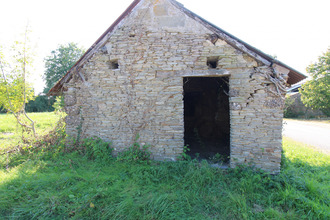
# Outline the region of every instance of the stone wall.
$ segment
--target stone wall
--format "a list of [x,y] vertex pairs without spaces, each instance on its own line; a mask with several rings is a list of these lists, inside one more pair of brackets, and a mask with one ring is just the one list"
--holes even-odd
[[[250,163],[272,172],[278,172],[280,168],[281,152],[281,141],[283,100],[277,95],[274,84],[267,80],[266,74],[273,74],[273,69],[263,66],[248,56],[219,39],[211,41],[212,32],[194,20],[189,17],[165,0],[153,1],[145,0],[114,30],[103,48],[99,50],[65,86],[66,90],[64,93],[67,116],[67,133],[73,136],[77,135],[77,127],[81,127],[81,136],[86,137],[97,136],[107,141],[112,141],[116,153],[130,146],[138,133],[142,144],[147,143],[152,146],[150,150],[154,159],[159,160],[175,160],[183,152],[184,138],[183,103],[183,77],[196,76],[229,77],[231,154],[230,164],[233,167],[241,163]],[[208,64],[208,58],[219,60],[215,68],[210,68]]]

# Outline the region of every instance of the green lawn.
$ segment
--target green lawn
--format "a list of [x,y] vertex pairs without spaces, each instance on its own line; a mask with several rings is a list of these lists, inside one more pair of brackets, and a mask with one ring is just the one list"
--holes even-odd
[[[329,156],[316,152],[308,147],[284,138],[283,147],[284,149],[281,174],[277,175],[271,175],[245,167],[223,170],[210,167],[206,162],[189,161],[167,162],[139,162],[119,161],[114,158],[107,161],[95,159],[91,160],[90,154],[83,154],[76,151],[65,153],[60,147],[52,146],[32,152],[26,151],[8,156],[4,155],[0,157],[0,219],[65,219],[69,218],[78,219],[329,219],[330,163]],[[100,148],[93,148],[95,153]]]

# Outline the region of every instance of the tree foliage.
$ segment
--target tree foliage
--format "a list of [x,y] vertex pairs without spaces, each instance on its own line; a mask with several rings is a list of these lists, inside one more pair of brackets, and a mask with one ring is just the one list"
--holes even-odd
[[[23,73],[25,67],[26,74],[29,75],[29,67],[31,67],[32,59],[27,52],[25,55],[25,62],[23,52],[24,48],[23,42],[16,41],[12,47],[11,50],[12,55],[9,56],[11,59],[7,61],[4,56],[4,53],[0,51],[1,72],[0,81],[0,106],[10,112],[11,111],[16,113],[22,111],[28,101],[34,99],[34,91],[32,85],[24,80]],[[24,95],[24,89],[25,91],[25,98]],[[27,50],[27,48],[24,49]]]
[[308,107],[315,109],[321,110],[325,115],[330,116],[330,47],[325,54],[319,57],[318,62],[314,63],[307,67],[307,72],[312,76],[312,80],[309,81],[302,85],[300,92],[302,96],[301,97],[302,102]]
[[26,111],[29,112],[49,112],[54,111],[54,107],[51,105],[53,105],[55,101],[55,97],[49,97],[45,95],[38,95],[34,100],[30,100],[26,105]]
[[58,113],[62,111],[64,107],[64,97],[62,96],[57,96],[53,105],[52,106],[54,109],[55,113]]
[[35,138],[36,136],[34,121],[26,114],[25,109],[26,103],[34,98],[34,92],[32,87],[28,82],[27,84],[26,78],[29,74],[32,66],[32,56],[31,49],[29,46],[29,40],[28,35],[29,31],[27,25],[24,35],[24,41],[15,41],[10,51],[9,61],[4,59],[4,54],[2,50],[0,52],[0,70],[1,74],[0,87],[0,107],[5,108],[9,112],[13,114],[17,120],[18,123],[22,126],[23,130],[32,130]]
[[59,47],[55,50],[53,50],[49,56],[45,58],[45,66],[46,70],[44,75],[44,79],[46,82],[46,86],[44,90],[44,93],[48,93],[49,90],[54,86],[57,81],[63,77],[66,73],[76,62],[83,54],[84,53],[84,49],[80,48],[77,44],[73,43],[69,43],[65,45],[59,45]]

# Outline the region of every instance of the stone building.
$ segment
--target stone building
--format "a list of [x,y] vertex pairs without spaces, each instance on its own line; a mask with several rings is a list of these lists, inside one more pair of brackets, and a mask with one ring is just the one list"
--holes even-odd
[[111,141],[116,152],[123,150],[131,145],[139,133],[139,142],[149,144],[152,157],[156,160],[176,160],[183,151],[185,145],[189,147],[193,155],[197,154],[206,158],[218,153],[230,158],[229,162],[231,167],[244,163],[275,173],[280,170],[282,138],[282,121],[285,87],[302,80],[305,76],[286,65],[276,60],[212,24],[190,11],[174,0],[135,0],[128,8],[106,31],[68,72],[50,91],[49,95],[64,95],[67,129],[68,135],[75,136],[79,130],[82,137],[97,136],[107,141]]

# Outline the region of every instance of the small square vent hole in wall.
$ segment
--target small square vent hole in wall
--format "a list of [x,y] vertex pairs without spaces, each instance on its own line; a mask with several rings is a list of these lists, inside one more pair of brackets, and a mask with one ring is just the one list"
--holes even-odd
[[217,68],[218,64],[219,57],[208,57],[207,60],[207,65],[209,69],[215,69]]
[[118,59],[114,59],[116,60],[110,60],[109,63],[110,69],[119,69],[119,66]]

